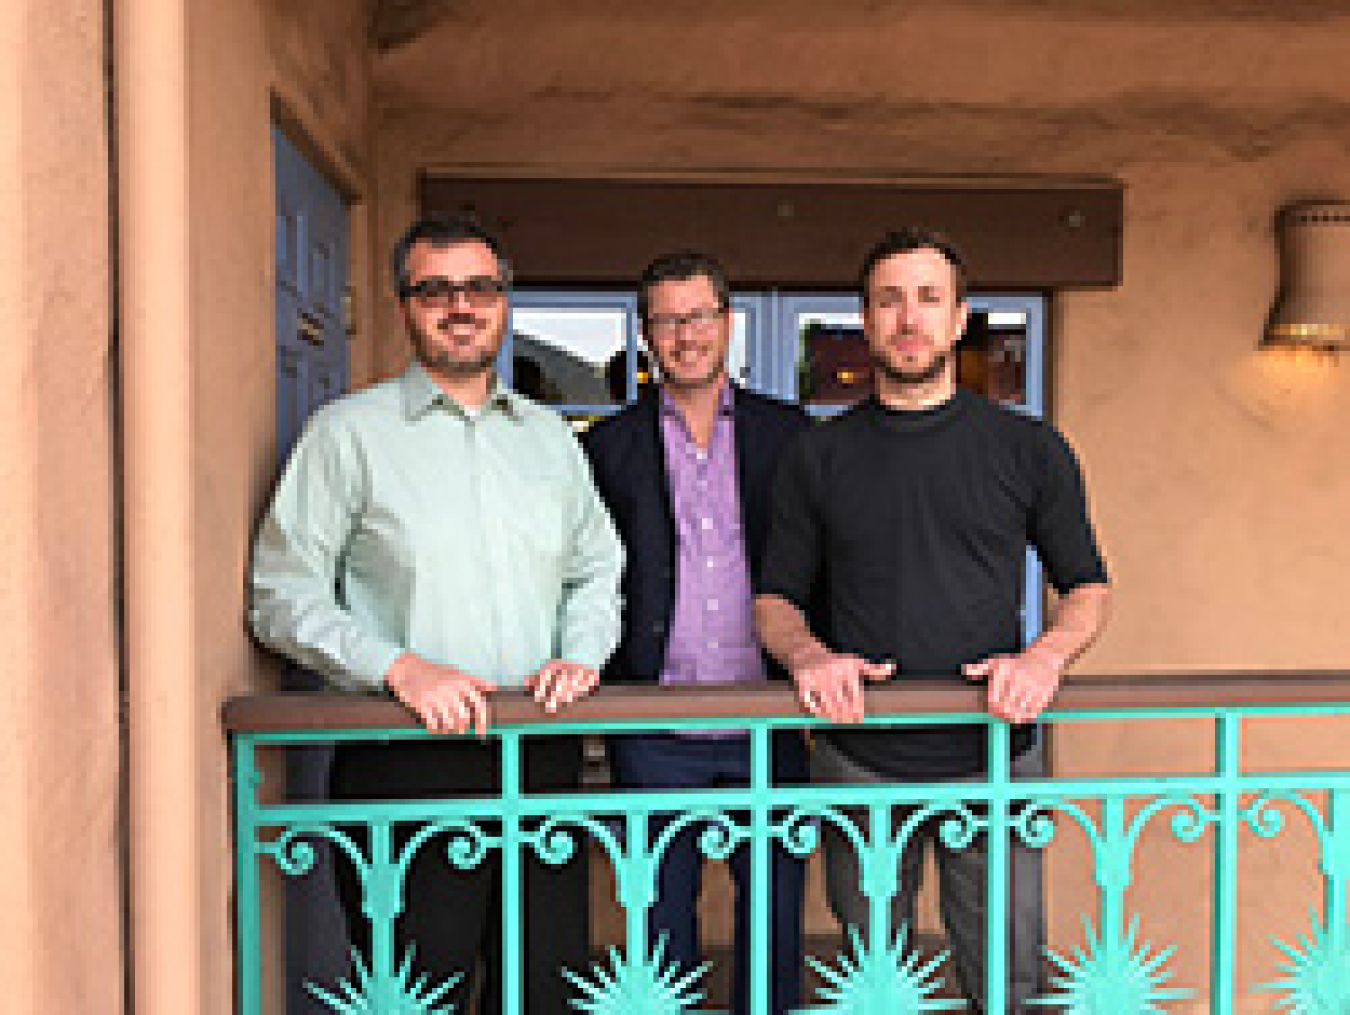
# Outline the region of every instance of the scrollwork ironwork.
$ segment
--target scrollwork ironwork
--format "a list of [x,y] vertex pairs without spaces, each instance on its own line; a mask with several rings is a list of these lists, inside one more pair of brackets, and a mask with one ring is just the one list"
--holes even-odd
[[1051,806],[1045,800],[1026,801],[1012,816],[1011,827],[1014,833],[1028,848],[1040,850],[1048,848],[1054,840],[1057,829],[1051,813]]
[[414,857],[432,837],[447,833],[448,839],[445,848],[447,860],[458,869],[465,870],[473,869],[482,863],[490,849],[500,847],[501,841],[499,837],[490,835],[478,825],[466,819],[453,819],[444,821],[425,823],[401,848],[396,863],[401,873],[406,873]]
[[542,862],[551,865],[562,865],[570,860],[577,850],[575,832],[567,830],[567,825],[588,833],[600,843],[617,869],[624,859],[623,847],[612,828],[600,819],[580,813],[556,815],[545,820],[537,828],[522,834],[523,841],[531,847]]
[[1326,820],[1313,802],[1295,790],[1279,790],[1260,793],[1244,808],[1239,811],[1239,818],[1248,825],[1254,834],[1261,838],[1274,838],[1282,832],[1285,824],[1283,815],[1276,807],[1284,803],[1302,813],[1317,836],[1320,846],[1324,846],[1329,831]]
[[1220,817],[1218,813],[1207,808],[1194,796],[1169,794],[1158,797],[1139,810],[1130,821],[1125,837],[1126,851],[1132,855],[1143,830],[1153,818],[1172,808],[1180,808],[1179,812],[1172,816],[1169,826],[1175,838],[1184,843],[1193,844],[1202,838],[1208,825],[1219,823]]
[[678,834],[692,825],[705,823],[709,826],[699,833],[699,846],[705,855],[713,859],[726,860],[737,846],[751,837],[749,829],[736,823],[730,814],[724,811],[698,810],[683,813],[666,824],[652,845],[652,855],[658,862]]
[[305,876],[311,872],[317,859],[317,852],[312,844],[303,840],[307,838],[326,839],[341,849],[364,878],[368,863],[357,844],[349,835],[329,825],[291,825],[269,842],[257,844],[258,853],[270,856],[284,875],[292,877]]
[[819,846],[819,823],[827,822],[836,826],[857,852],[866,848],[865,838],[859,826],[846,814],[832,807],[812,806],[800,806],[791,809],[782,820],[771,827],[771,836],[779,840],[788,851],[799,858],[806,858]]

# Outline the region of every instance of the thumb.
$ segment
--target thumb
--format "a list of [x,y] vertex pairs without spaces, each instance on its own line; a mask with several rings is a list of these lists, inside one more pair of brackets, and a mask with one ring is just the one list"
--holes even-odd
[[891,660],[883,663],[875,663],[864,661],[861,667],[861,672],[867,679],[875,681],[883,680],[891,676],[895,670],[895,662]]
[[977,680],[988,677],[991,669],[991,662],[988,660],[983,660],[976,662],[962,665],[962,672],[968,679]]

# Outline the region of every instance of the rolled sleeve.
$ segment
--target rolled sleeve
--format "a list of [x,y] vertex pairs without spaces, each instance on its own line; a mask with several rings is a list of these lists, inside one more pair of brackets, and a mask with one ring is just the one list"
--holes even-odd
[[258,641],[348,691],[381,688],[385,673],[404,650],[352,615],[338,597],[338,563],[349,538],[361,495],[358,466],[341,433],[317,416],[293,451],[256,538],[250,576],[250,626]]

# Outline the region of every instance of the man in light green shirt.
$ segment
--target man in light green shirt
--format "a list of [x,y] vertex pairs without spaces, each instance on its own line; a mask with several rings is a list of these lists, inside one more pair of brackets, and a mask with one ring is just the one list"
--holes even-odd
[[[498,687],[521,687],[556,659],[580,663],[593,674],[615,646],[619,608],[614,586],[622,554],[571,430],[559,416],[495,382],[481,405],[470,409],[447,394],[424,365],[415,361],[402,376],[332,403],[316,412],[290,459],[255,545],[253,572],[252,626],[260,640],[347,691],[396,686],[399,668],[414,672],[435,664],[451,688],[461,672]],[[473,689],[447,702],[458,722],[445,723],[429,688],[406,699],[431,728],[462,727],[469,713],[452,711],[457,702],[474,706],[477,719],[487,718]],[[553,688],[561,701],[570,689],[555,681]],[[574,689],[589,689],[589,677]]]
[[[291,455],[255,543],[250,621],[259,640],[345,691],[391,691],[434,732],[487,731],[495,688],[528,686],[543,706],[554,711],[590,691],[618,638],[621,547],[570,427],[558,415],[503,387],[493,368],[506,331],[509,270],[496,240],[471,223],[430,219],[414,224],[394,251],[401,308],[417,358],[401,377],[338,400],[315,413]],[[437,982],[461,974],[457,999],[479,954],[495,959],[501,912],[495,854],[472,872],[455,871],[434,838],[421,849],[407,876],[405,912],[395,928],[400,959],[415,942],[415,963]],[[495,744],[458,736],[445,740],[337,747],[329,787],[335,799],[461,796],[496,792],[498,764]],[[526,969],[529,1012],[568,1011],[560,967],[581,968],[586,958],[586,877],[581,863],[546,869],[526,864],[526,909],[549,913],[547,921],[526,913]],[[526,789],[552,792],[576,786],[581,756],[575,738],[541,737],[526,741]],[[368,953],[369,929],[356,876],[339,863],[339,892],[355,945]],[[485,1010],[490,1010],[498,979],[490,972]]]

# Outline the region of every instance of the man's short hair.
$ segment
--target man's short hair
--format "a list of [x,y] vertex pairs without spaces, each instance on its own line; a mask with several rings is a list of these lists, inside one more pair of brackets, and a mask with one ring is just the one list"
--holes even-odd
[[897,230],[889,232],[869,250],[863,262],[858,281],[864,304],[868,299],[868,288],[871,277],[878,264],[894,256],[917,250],[930,249],[937,251],[953,268],[956,298],[958,302],[965,300],[967,284],[967,270],[965,260],[953,243],[944,234],[919,226],[906,226]]
[[687,250],[664,255],[653,260],[643,272],[639,282],[638,309],[640,318],[645,325],[648,320],[650,293],[655,286],[668,281],[684,281],[699,277],[707,277],[713,285],[720,309],[725,310],[730,307],[731,299],[730,287],[725,270],[719,262],[710,256]]
[[451,217],[435,215],[420,218],[413,222],[396,243],[391,254],[391,265],[395,286],[400,299],[405,298],[410,281],[408,263],[411,250],[417,243],[428,243],[437,249],[463,243],[481,242],[491,251],[498,265],[498,274],[504,284],[509,286],[511,279],[510,265],[499,240],[475,220],[467,216]]

